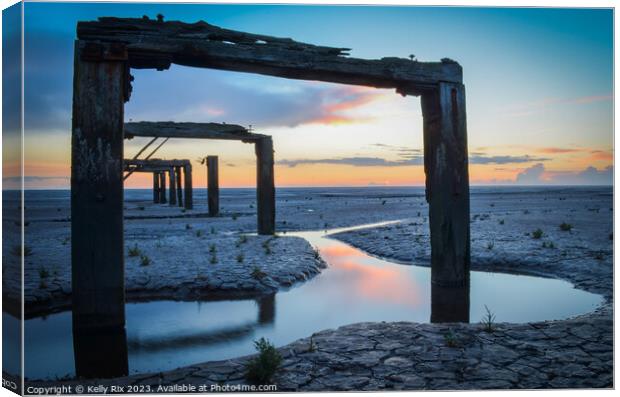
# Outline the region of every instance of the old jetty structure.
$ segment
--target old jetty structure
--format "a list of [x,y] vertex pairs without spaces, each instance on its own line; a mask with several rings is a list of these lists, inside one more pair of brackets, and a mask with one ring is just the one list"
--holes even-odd
[[[178,205],[188,209],[193,209],[192,167],[191,163],[188,159],[179,160],[147,159],[143,160],[135,159],[125,159],[124,163],[126,174],[125,179],[134,172],[153,174],[153,202],[165,204],[167,202],[172,206]],[[169,188],[169,200],[166,199],[166,174],[168,174]],[[183,202],[183,190],[185,190],[185,202]],[[185,180],[181,180],[184,174]]]
[[[72,171],[71,186],[73,318],[74,330],[110,327],[123,328],[125,324],[123,208],[123,140],[131,136],[231,136],[245,133],[239,126],[206,124],[195,128],[177,128],[175,124],[124,124],[124,103],[130,99],[132,77],[131,68],[165,70],[173,64],[261,74],[291,79],[311,80],[381,88],[393,88],[399,95],[421,96],[424,133],[424,162],[432,251],[432,321],[468,321],[469,313],[470,228],[469,221],[469,187],[465,95],[461,65],[447,58],[437,62],[420,62],[414,59],[388,58],[368,60],[349,57],[348,49],[311,45],[292,40],[223,29],[205,22],[187,23],[162,19],[105,17],[94,21],[78,22],[75,48],[72,138]],[[254,141],[260,166],[257,188],[264,186],[261,178],[272,179],[273,146],[270,138],[262,137]],[[269,188],[259,205],[272,217],[275,192]],[[270,219],[266,219],[262,232],[274,232]]]

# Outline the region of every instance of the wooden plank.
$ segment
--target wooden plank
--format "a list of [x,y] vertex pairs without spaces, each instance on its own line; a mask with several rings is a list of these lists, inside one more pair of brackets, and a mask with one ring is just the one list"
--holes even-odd
[[75,330],[108,327],[125,327],[123,196],[123,125],[126,76],[126,63],[121,60],[101,62],[82,61],[79,47],[76,43],[74,69],[71,168],[71,242],[73,326]]
[[178,206],[183,207],[184,203],[183,202],[183,194],[182,179],[182,174],[181,167],[177,166],[174,167],[176,176],[175,177],[176,181],[177,199]]
[[[183,166],[191,163],[188,159],[125,159],[124,162],[126,167],[131,166],[138,166],[142,168],[150,167],[159,168],[162,170],[167,170],[171,166]],[[136,172],[140,172],[137,169]]]
[[169,205],[174,207],[177,203],[176,182],[176,178],[175,174],[174,167],[170,167],[168,171],[169,177]]
[[257,224],[258,234],[267,235],[275,234],[275,194],[274,171],[274,166],[273,143],[271,137],[266,137],[256,142],[255,148],[257,159]]
[[255,73],[295,79],[312,80],[386,88],[404,89],[412,95],[441,81],[462,83],[462,68],[455,62],[445,58],[440,62],[421,62],[400,58],[384,58],[377,60],[369,60],[348,57],[348,49],[318,46],[294,41],[290,39],[251,34],[219,28],[202,21],[190,24],[177,21],[164,22],[146,19],[105,17],[94,21],[78,21],[77,34],[81,40],[126,44],[131,67],[140,68],[166,69],[173,63],[181,65]]
[[207,167],[208,193],[208,207],[210,216],[217,216],[219,213],[219,179],[218,160],[218,156],[207,156],[206,163]]
[[261,134],[251,133],[242,126],[231,124],[209,123],[177,122],[162,121],[158,122],[149,122],[144,121],[124,123],[125,137],[129,139],[136,137],[161,137],[172,138],[195,139],[209,139],[234,140],[251,143],[265,136]]
[[465,107],[465,93],[463,84],[440,83],[437,90],[430,91],[422,96],[422,107],[424,119],[424,142],[426,185],[426,197],[429,204],[429,217],[431,244],[432,322],[469,322],[470,242],[469,217],[470,210],[469,195],[468,159]]
[[192,168],[191,163],[187,165],[183,166],[184,177],[185,193],[185,203],[184,207],[187,211],[193,209],[193,198],[192,175]]

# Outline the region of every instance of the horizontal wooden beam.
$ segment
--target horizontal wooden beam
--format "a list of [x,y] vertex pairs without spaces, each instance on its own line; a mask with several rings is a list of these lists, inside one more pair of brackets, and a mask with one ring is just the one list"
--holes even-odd
[[178,138],[207,139],[236,140],[246,142],[253,142],[266,136],[267,135],[252,133],[242,126],[231,124],[210,123],[174,122],[130,122],[124,124],[124,131],[126,140],[135,137],[155,137]]
[[403,94],[417,95],[427,89],[435,87],[439,82],[462,83],[462,67],[446,57],[439,62],[421,62],[409,59],[390,57],[377,60],[370,60],[348,57],[349,49],[311,45],[284,38],[253,34],[220,28],[202,21],[194,23],[133,18],[102,17],[95,21],[78,21],[77,34],[79,39],[86,42],[120,43],[126,46],[130,67],[165,70],[172,64],[263,74],[294,79],[312,80],[386,88],[395,88]]
[[149,160],[141,159],[124,159],[124,166],[157,167],[162,168],[167,170],[171,167],[178,166],[184,166],[190,164],[190,160],[184,159],[179,160],[177,159],[168,160],[166,159],[147,159]]

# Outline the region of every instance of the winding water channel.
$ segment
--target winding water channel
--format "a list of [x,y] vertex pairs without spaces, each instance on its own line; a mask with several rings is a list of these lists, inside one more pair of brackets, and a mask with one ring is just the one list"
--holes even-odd
[[[321,330],[363,321],[401,321],[430,322],[430,268],[404,265],[376,258],[325,235],[361,227],[319,231],[298,232],[286,234],[303,237],[319,250],[328,267],[322,273],[306,283],[261,299],[192,302],[158,301],[126,304],[126,319],[128,365],[130,374],[166,370],[202,362],[229,358],[254,353],[253,341],[264,336],[277,345],[281,346]],[[471,272],[471,322],[482,320],[485,304],[494,312],[499,322],[524,322],[565,318],[591,311],[604,300],[601,296],[575,289],[567,282],[536,277],[480,272]],[[67,311],[25,321],[25,377],[36,379],[74,376],[75,370],[71,321],[71,312]]]

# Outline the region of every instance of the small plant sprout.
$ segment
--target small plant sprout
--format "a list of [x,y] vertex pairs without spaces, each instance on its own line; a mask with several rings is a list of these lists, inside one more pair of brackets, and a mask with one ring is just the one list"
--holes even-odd
[[41,267],[39,270],[39,275],[41,279],[47,279],[45,278],[49,277],[49,272],[45,267]]
[[494,243],[493,241],[489,241],[487,244],[487,248],[488,250],[492,250],[494,247]]
[[147,255],[143,254],[140,257],[140,266],[149,266],[152,262],[150,258]]
[[209,248],[209,252],[212,253],[216,253],[217,249],[215,244],[210,244]]
[[573,227],[571,224],[564,222],[559,226],[560,230],[564,231],[568,231],[570,232]]
[[308,349],[309,350],[307,351],[311,353],[316,351],[316,345],[313,339],[314,335],[313,333],[310,337]]
[[282,362],[282,356],[270,342],[264,338],[260,338],[259,340],[254,342],[258,355],[247,362],[245,370],[246,370],[245,376],[248,381],[254,384],[270,384],[274,375],[279,368]]
[[210,263],[213,264],[217,264],[218,260],[217,261],[217,257],[215,253],[212,253],[211,257],[210,258]]
[[140,249],[138,248],[137,244],[134,244],[134,246],[129,248],[128,251],[128,256],[131,257],[136,257],[140,255],[141,253]]
[[489,309],[486,305],[484,305],[486,313],[483,318],[481,322],[483,326],[485,332],[489,332],[490,333],[494,331],[495,329],[495,316]]
[[247,236],[245,235],[241,235],[238,240],[237,239],[236,246],[239,247],[241,245],[246,243],[247,241]]
[[542,247],[545,248],[551,248],[551,249],[555,248],[555,244],[551,241],[547,241],[549,242],[543,242]]
[[458,345],[458,340],[456,336],[450,328],[443,336],[444,336],[444,340],[447,346],[450,347],[457,347]]
[[196,237],[200,238],[203,234],[203,231],[201,230],[197,230],[196,233]]
[[252,277],[257,280],[260,280],[267,276],[267,274],[262,271],[259,267],[255,266],[252,271],[251,274]]
[[239,253],[236,257],[236,259],[238,263],[242,263],[244,260],[244,255],[241,253]]
[[321,258],[320,253],[318,247],[314,247],[313,252],[315,260],[319,260]]
[[543,234],[544,234],[542,230],[539,228],[532,232],[532,236],[534,239],[538,239],[542,238]]

